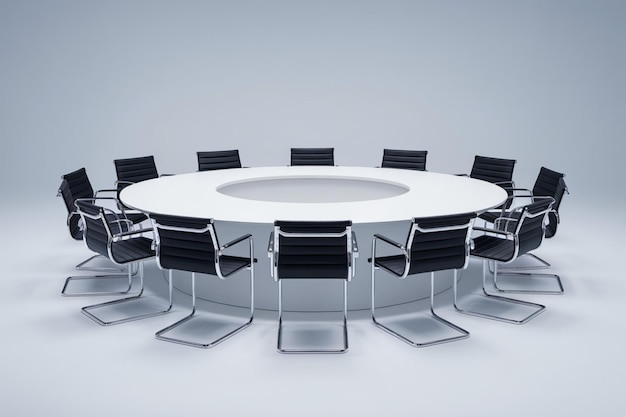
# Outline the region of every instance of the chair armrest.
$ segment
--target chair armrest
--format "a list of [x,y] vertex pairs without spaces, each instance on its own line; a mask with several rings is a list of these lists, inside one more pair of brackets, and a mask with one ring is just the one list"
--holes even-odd
[[221,251],[230,247],[252,237],[252,235],[251,234],[247,234],[239,237],[221,246],[220,251]]
[[489,228],[479,227],[473,227],[472,230],[475,231],[481,231],[481,232],[497,234],[502,235],[508,237],[512,237],[515,235],[514,234],[504,230],[501,230]]
[[119,219],[112,221],[109,222],[112,223],[118,223],[120,232],[127,232],[131,231],[134,225],[134,223],[128,219],[125,218]]
[[516,192],[526,192],[530,195],[532,196],[532,191],[530,189],[524,188],[511,188],[511,191]]
[[355,258],[359,257],[359,252],[357,240],[356,235],[354,231],[352,231],[352,250]]
[[150,228],[139,228],[141,229],[136,229],[131,231],[123,232],[112,236],[112,242],[116,242],[126,237],[132,236],[134,235],[138,235],[149,232],[154,233],[154,229]]
[[381,240],[386,243],[396,247],[404,252],[406,252],[406,248],[404,246],[397,242],[385,236],[378,234],[374,234],[373,237],[375,239]]
[[96,191],[95,190],[94,197],[98,197],[98,194],[103,193],[113,193],[117,194],[117,189],[101,189]]
[[501,181],[497,182],[494,182],[494,184],[498,185],[504,188],[506,188],[508,185],[508,189],[511,189],[515,187],[515,182],[513,181]]
[[273,254],[274,233],[275,232],[271,232],[268,243],[267,252],[269,257],[271,258]]
[[510,226],[516,224],[520,220],[517,218],[502,216],[494,220],[494,227],[499,229],[497,230],[504,230],[508,231]]
[[273,250],[274,236],[274,232],[271,232],[268,243],[267,254],[267,255],[270,260],[270,277],[274,279],[274,281],[277,281],[277,278],[274,273],[275,263],[276,265],[277,260],[275,256],[276,255]]

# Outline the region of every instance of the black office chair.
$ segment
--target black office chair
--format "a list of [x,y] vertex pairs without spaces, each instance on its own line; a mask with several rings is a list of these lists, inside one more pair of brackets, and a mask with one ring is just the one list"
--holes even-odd
[[198,164],[198,171],[204,171],[233,168],[240,168],[242,167],[238,150],[213,151],[209,151],[197,152]]
[[[559,276],[555,274],[538,273],[534,272],[530,273],[515,272],[514,270],[508,270],[498,273],[498,263],[510,263],[521,256],[526,255],[540,246],[545,236],[545,221],[551,210],[551,206],[555,200],[550,197],[533,197],[534,202],[511,210],[502,217],[496,220],[494,224],[494,229],[502,229],[509,232],[515,232],[515,227],[522,227],[517,234],[519,243],[514,247],[515,251],[512,258],[508,258],[513,245],[496,236],[481,236],[475,239],[475,250],[471,253],[484,258],[490,258],[494,261],[493,268],[494,286],[500,292],[546,294],[562,294],[564,290]],[[555,289],[510,288],[506,289],[498,286],[498,277],[524,277],[527,281],[533,278],[543,278],[555,280],[556,285]]]
[[570,194],[564,180],[565,174],[554,171],[544,167],[541,168],[536,181],[533,187],[530,191],[530,196],[534,197],[547,196],[552,197],[554,201],[552,208],[547,217],[545,235],[546,238],[552,238],[556,233],[560,219],[559,210],[564,194]]
[[[457,270],[467,268],[470,250],[469,249],[471,228],[477,213],[466,213],[455,215],[414,218],[405,246],[379,234],[374,235],[372,243],[371,273],[372,296],[371,313],[373,322],[376,326],[415,347],[424,347],[469,338],[469,332],[437,315],[434,310],[434,281],[435,271],[454,269],[453,287],[456,294],[457,276]],[[456,335],[422,342],[418,342],[392,328],[390,324],[384,324],[376,317],[375,282],[376,272],[379,268],[401,279],[405,280],[406,276],[430,272],[430,311],[433,318],[456,331]],[[380,256],[377,253],[377,242],[385,243],[399,250],[400,254]]]
[[512,177],[516,161],[517,160],[488,157],[476,155],[469,177],[486,181],[505,187],[513,187],[514,185]]
[[390,168],[409,169],[421,171],[426,171],[426,167],[427,151],[415,150],[384,149],[381,167],[384,168]]
[[[84,167],[61,176],[62,182],[56,195],[63,198],[67,211],[67,223],[70,234],[74,240],[83,240],[83,226],[81,217],[77,210],[75,203],[78,199],[95,199],[102,203],[108,202],[111,207],[115,209],[109,216],[111,220],[124,219],[134,224],[148,219],[143,213],[124,210],[115,196],[116,189],[107,189],[94,191]],[[79,270],[107,273],[106,275],[86,276],[72,276],[67,278],[62,289],[62,295],[67,296],[102,295],[125,294],[130,290],[131,283],[125,288],[113,291],[107,290],[102,290],[82,292],[69,292],[70,282],[79,280],[83,281],[90,280],[94,283],[112,282],[109,278],[126,277],[126,267],[121,268],[113,263],[109,266],[95,265],[92,261],[101,258],[109,259],[98,253],[75,266]],[[124,227],[128,228],[128,223],[124,223]],[[115,227],[120,224],[116,222]]]
[[553,203],[553,198],[537,198],[535,202],[515,209],[506,217],[499,218],[494,224],[494,228],[474,227],[474,231],[483,232],[478,236],[473,237],[470,255],[483,259],[482,291],[484,295],[491,299],[524,306],[531,308],[531,313],[520,319],[505,317],[483,311],[464,309],[458,306],[455,293],[455,306],[457,310],[463,313],[516,324],[524,324],[545,310],[544,305],[498,296],[488,292],[486,283],[487,269],[487,263],[491,261],[495,262],[493,281],[497,289],[498,269],[498,264],[511,262],[521,255],[538,247],[543,239],[544,231],[544,220]]
[[334,148],[291,148],[291,166],[313,165],[326,166],[334,166]]
[[[144,290],[144,274],[143,261],[156,256],[153,247],[153,239],[145,236],[145,233],[153,234],[152,228],[143,228],[124,231],[124,223],[128,223],[125,219],[110,220],[115,217],[114,213],[103,207],[95,204],[90,199],[82,199],[75,202],[84,224],[84,238],[87,245],[90,249],[105,256],[118,265],[138,264],[140,284],[139,292],[135,295],[121,299],[83,307],[82,311],[85,315],[99,324],[105,326],[151,317],[166,313],[171,309],[171,300],[168,308],[148,311],[138,314],[126,315],[122,318],[112,319],[102,318],[97,312],[112,310],[121,305],[139,302]],[[128,276],[130,281],[132,268],[128,267]]]
[[[303,221],[275,221],[274,226],[274,231],[271,235],[268,248],[268,255],[270,259],[271,276],[278,282],[278,331],[277,350],[281,353],[342,353],[348,351],[347,314],[347,284],[355,274],[355,260],[358,255],[358,249],[355,235],[353,234],[351,221],[331,221],[325,222]],[[339,279],[343,281],[343,343],[341,347],[324,349],[302,348],[283,348],[283,299],[282,282],[286,279],[290,280],[295,279]]]
[[119,159],[114,160],[117,178],[116,184],[118,192],[129,185],[139,182],[160,177],[159,176],[153,155],[149,156]]
[[[569,193],[564,180],[564,174],[554,171],[542,166],[532,189],[517,188],[513,188],[513,204],[515,207],[517,200],[528,199],[533,202],[535,197],[552,197],[554,200],[551,210],[547,216],[545,226],[545,238],[552,238],[556,233],[560,219],[559,210],[561,202],[565,193]],[[530,269],[549,268],[550,264],[546,261],[531,252],[524,254],[531,257],[536,260],[539,264],[527,266],[516,266],[510,265],[510,268],[519,269]],[[505,215],[504,210],[491,210],[480,215],[480,217],[488,223],[492,223],[499,217]]]
[[[489,157],[476,155],[470,172],[469,177],[493,183],[505,189],[510,198],[513,194],[513,189],[515,186],[513,179],[513,171],[517,160]],[[499,207],[500,209],[509,207],[511,201],[507,200],[503,206]]]
[[[156,233],[157,245],[157,261],[160,268],[169,270],[169,276],[170,294],[172,286],[172,270],[191,271],[192,287],[192,310],[189,315],[156,333],[157,339],[194,347],[205,348],[212,347],[249,326],[253,322],[254,304],[254,256],[252,235],[247,234],[221,246],[219,245],[212,219],[196,218],[151,214]],[[198,342],[187,338],[173,337],[165,335],[196,317],[196,291],[195,287],[196,273],[202,273],[216,276],[223,280],[243,269],[250,269],[250,316],[244,323],[213,340],[208,342]],[[247,241],[249,248],[249,256],[245,257],[226,255],[222,252],[238,244]]]

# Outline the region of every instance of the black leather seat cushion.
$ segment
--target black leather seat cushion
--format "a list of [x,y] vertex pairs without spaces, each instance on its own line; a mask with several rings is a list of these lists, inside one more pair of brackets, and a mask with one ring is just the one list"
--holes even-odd
[[474,247],[471,251],[471,255],[495,260],[505,262],[512,260],[515,252],[515,244],[513,240],[486,235],[476,237],[473,241]]
[[112,243],[112,252],[113,260],[119,263],[127,263],[151,257],[155,255],[155,253],[152,247],[153,240],[146,237],[140,236],[132,239],[122,240]]

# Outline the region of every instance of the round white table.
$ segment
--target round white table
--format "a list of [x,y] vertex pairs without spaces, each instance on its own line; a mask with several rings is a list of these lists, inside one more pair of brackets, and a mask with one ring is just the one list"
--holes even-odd
[[[275,220],[352,220],[361,255],[357,264],[356,276],[349,285],[349,309],[367,309],[370,304],[369,282],[370,268],[367,261],[373,233],[380,233],[404,243],[412,218],[484,211],[501,205],[508,195],[500,186],[467,177],[439,173],[385,168],[318,166],[284,166],[217,170],[167,176],[141,182],[125,188],[119,196],[125,205],[145,212],[215,219],[217,235],[223,243],[242,233],[252,233],[255,240],[255,255],[258,259],[255,302],[259,308],[276,309],[277,293],[274,282],[269,276],[269,264],[265,254],[268,238]],[[217,280],[198,280],[198,294],[211,301],[245,306],[245,280],[231,279],[228,283]],[[426,286],[422,282],[413,288],[390,289],[386,292],[381,287],[381,305],[391,305],[426,297]],[[338,292],[316,282],[315,288],[323,287],[321,292],[297,290],[303,296],[292,295],[296,300],[291,309],[306,310],[319,310],[327,291]],[[329,299],[327,309],[337,309],[337,303]],[[236,281],[242,281],[240,289]]]

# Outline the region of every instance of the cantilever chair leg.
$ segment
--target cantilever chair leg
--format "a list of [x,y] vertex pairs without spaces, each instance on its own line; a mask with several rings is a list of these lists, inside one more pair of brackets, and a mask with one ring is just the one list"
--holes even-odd
[[[516,265],[515,261],[505,267],[500,268],[501,271],[518,270],[536,270],[549,269],[551,266],[551,264],[538,256],[534,254],[529,252],[522,255],[519,259],[523,259],[528,257],[532,259],[534,263],[533,265]],[[493,272],[493,271],[490,267],[490,271]]]
[[[499,292],[506,293],[538,294],[559,295],[564,293],[564,289],[561,281],[559,275],[543,273],[525,273],[506,270],[506,272],[498,272],[498,266],[496,262],[493,271],[493,280],[495,289]],[[498,286],[498,278],[503,276],[520,277],[526,277],[528,278],[535,277],[543,279],[551,279],[555,281],[559,289],[551,290],[518,289],[506,289]]]
[[[199,348],[210,348],[227,339],[251,325],[253,321],[254,303],[254,266],[250,266],[250,295],[251,299],[249,319],[243,324],[215,339],[208,342],[197,342],[185,339],[171,337],[164,335],[167,333],[196,317],[196,295],[195,286],[196,272],[191,272],[192,286],[192,309],[191,313],[180,320],[166,327],[155,334],[156,339],[184,345]],[[172,270],[169,270],[170,302],[172,291]]]
[[[433,318],[439,322],[451,328],[456,331],[459,335],[422,342],[417,342],[409,338],[381,323],[375,316],[375,273],[376,267],[372,267],[372,283],[371,287],[372,295],[371,312],[373,324],[390,334],[415,347],[424,347],[451,342],[468,338],[470,334],[468,331],[446,320],[434,312],[434,272],[430,272],[430,311]],[[457,278],[457,270],[454,270],[454,281],[456,284]]]
[[278,306],[278,311],[279,315],[278,320],[278,327],[277,350],[280,353],[295,354],[320,353],[344,353],[348,351],[347,307],[347,289],[348,281],[344,279],[343,282],[343,317],[342,322],[343,346],[339,348],[325,349],[306,349],[308,348],[297,349],[287,348],[283,347],[283,326],[282,293],[282,280],[278,279],[278,291],[279,295]]
[[[101,275],[91,276],[71,276],[67,278],[62,289],[61,294],[66,297],[83,296],[119,295],[127,294],[132,289],[132,275],[130,271],[126,275],[122,274]],[[127,285],[122,289],[115,291],[97,291],[75,292],[68,292],[68,288],[71,282],[78,281],[98,281],[103,282],[106,280],[122,279],[127,276],[128,278]]]
[[[106,257],[100,254],[96,254],[85,260],[76,265],[75,269],[83,271],[102,272],[106,272],[117,273],[115,272],[124,273],[128,270],[126,269],[128,268],[115,265]],[[107,261],[112,266],[103,266],[99,267],[95,266],[88,266],[97,259],[102,259]]]
[[144,279],[143,262],[140,261],[138,269],[139,269],[140,287],[139,293],[133,296],[121,299],[98,304],[83,307],[81,310],[86,316],[103,326],[113,325],[142,319],[164,314],[170,311],[172,307],[172,302],[171,295],[169,306],[165,309],[132,316],[125,317],[120,319],[109,321],[104,320],[94,313],[92,311],[99,309],[131,302],[138,300],[142,296],[144,289]]
[[[98,254],[93,256],[75,266],[78,270],[102,272],[110,272],[109,274],[85,276],[71,276],[67,278],[62,289],[61,294],[66,297],[83,296],[118,295],[128,294],[132,286],[132,277],[137,274],[138,268],[133,269],[131,264],[124,266],[118,266],[112,263],[110,267],[93,267],[87,266],[91,261],[100,258],[108,260],[108,258]],[[70,283],[74,281],[98,281],[105,282],[108,280],[118,279],[128,277],[128,285],[117,290],[109,291],[97,291],[75,292],[69,292]]]
[[486,289],[486,285],[487,259],[483,259],[483,276],[482,289],[483,295],[489,299],[524,306],[531,307],[535,310],[523,318],[519,320],[495,315],[474,310],[470,310],[459,307],[457,299],[457,283],[455,278],[453,290],[454,294],[454,308],[461,313],[505,322],[515,324],[522,324],[526,323],[538,315],[545,310],[545,306],[540,304],[504,297],[489,293]]

